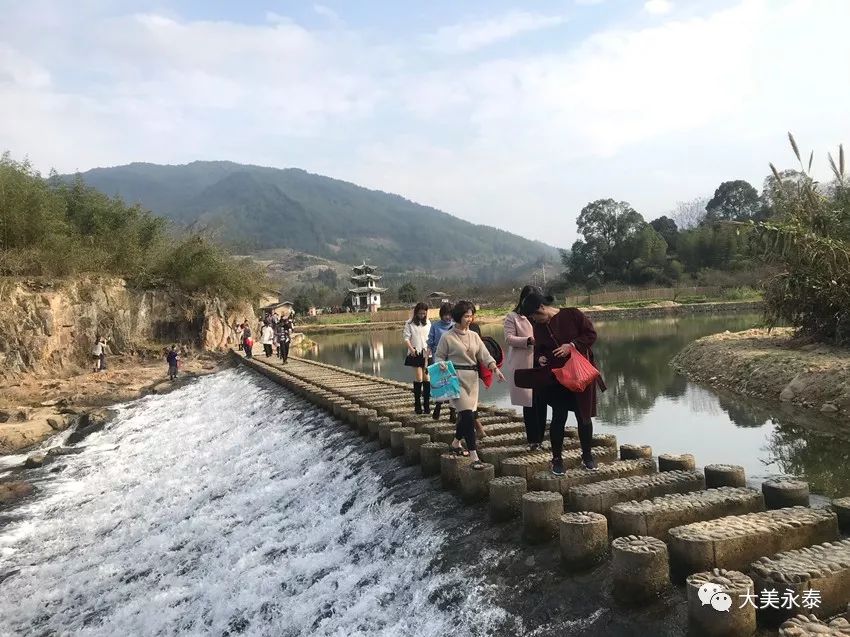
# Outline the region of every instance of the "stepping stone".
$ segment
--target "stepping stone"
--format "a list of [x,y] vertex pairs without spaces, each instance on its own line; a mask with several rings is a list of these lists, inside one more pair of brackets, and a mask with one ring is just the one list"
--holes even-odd
[[834,619],[828,623],[820,620],[814,615],[803,615],[801,614],[783,623],[779,630],[779,637],[850,637],[850,623],[846,618],[842,617]]
[[614,505],[610,511],[611,529],[614,537],[626,535],[645,535],[666,539],[669,528],[730,515],[741,515],[765,510],[762,494],[757,490],[746,488],[722,487],[702,491],[697,491],[690,493],[677,493],[656,497],[650,500],[626,502]]
[[656,538],[631,535],[614,539],[611,546],[612,552],[613,593],[617,600],[628,603],[641,602],[657,596],[670,585],[668,549],[664,542]]
[[[549,469],[552,456],[550,451],[541,453],[534,453],[508,458],[501,462],[502,475],[516,475],[528,480],[537,472]],[[617,448],[607,447],[593,447],[590,452],[597,463],[608,463],[615,462],[617,458]],[[581,466],[581,450],[565,450],[562,456],[565,468],[574,469]]]
[[440,456],[449,451],[449,444],[434,442],[429,442],[424,444],[419,448],[419,452],[422,471],[423,476],[427,477],[440,474],[441,470],[441,465]]
[[507,447],[486,447],[479,449],[478,454],[482,461],[494,464],[497,475],[502,475],[502,463],[505,459],[518,456],[529,455],[527,444]]
[[[781,596],[789,588],[797,596],[798,606],[807,590],[818,591],[820,600],[817,611],[821,616],[828,617],[844,611],[850,598],[850,538],[835,542],[830,542],[800,549],[783,552],[772,556],[759,558],[750,567],[757,593],[771,589],[779,591]],[[763,609],[760,614],[769,624],[774,625],[794,615],[794,609],[771,609]]]
[[738,465],[718,464],[707,465],[704,469],[706,480],[706,487],[710,489],[724,486],[735,487],[746,487],[746,478],[744,468]]
[[[740,571],[728,571],[724,569],[713,569],[712,571],[693,574],[686,579],[689,625],[689,634],[712,637],[752,636],[757,629],[756,607],[751,603],[746,603],[747,595],[752,595],[755,589],[752,579]],[[708,589],[711,595],[705,602],[710,602],[714,594],[723,593],[732,599],[725,600],[730,607],[726,610],[717,610],[709,603],[704,602],[700,594]],[[715,600],[716,604],[722,600]]]
[[768,509],[778,509],[795,506],[809,506],[809,486],[807,482],[788,477],[781,477],[762,482],[762,489],[766,505]]
[[[479,448],[520,446],[525,447],[526,451],[530,453],[528,450],[528,445],[525,433],[515,433],[500,435],[491,435],[489,434],[478,441]],[[564,450],[580,449],[580,443],[576,440],[564,440]]]
[[574,512],[563,514],[560,518],[560,544],[562,563],[569,568],[574,569],[588,567],[602,560],[608,554],[608,533],[607,520],[604,515],[592,512]]
[[473,469],[471,464],[463,466],[459,469],[459,479],[461,496],[464,501],[471,503],[484,501],[488,498],[489,492],[489,482],[495,478],[495,469],[492,464],[485,463],[483,469]]
[[658,456],[659,471],[663,472],[667,471],[688,470],[695,470],[695,460],[693,454],[662,454]]
[[530,543],[542,543],[559,536],[559,527],[560,519],[564,512],[564,503],[563,498],[559,493],[532,491],[522,495],[522,510],[523,538]]
[[489,494],[489,507],[491,520],[498,522],[509,520],[520,516],[522,509],[522,499],[527,490],[527,485],[525,479],[514,476],[496,477],[488,483]]
[[839,528],[843,534],[850,534],[850,497],[846,497],[844,498],[834,499],[831,504],[831,507],[838,517]]
[[673,493],[685,493],[704,489],[704,474],[696,471],[669,471],[651,475],[640,475],[575,486],[568,491],[568,509],[575,511],[594,511],[608,515],[612,507],[616,504],[633,500],[646,499]]
[[616,460],[610,464],[601,465],[595,470],[588,470],[582,467],[569,470],[564,476],[555,476],[548,470],[535,473],[532,477],[529,485],[532,490],[545,491],[557,491],[566,496],[570,488],[583,484],[589,484],[619,478],[640,475],[649,475],[657,473],[657,467],[652,459]]
[[412,465],[419,464],[421,460],[420,451],[422,445],[430,442],[430,437],[425,434],[414,434],[416,433],[404,437],[403,442],[405,461],[408,464]]
[[648,445],[641,445],[625,444],[620,446],[620,459],[622,460],[645,459],[652,458],[652,447]]
[[834,512],[826,509],[811,509],[803,507],[792,507],[783,509],[727,517],[675,527],[669,531],[668,542],[674,567],[684,575],[716,568],[742,570],[759,557],[834,540],[838,537],[837,519]]

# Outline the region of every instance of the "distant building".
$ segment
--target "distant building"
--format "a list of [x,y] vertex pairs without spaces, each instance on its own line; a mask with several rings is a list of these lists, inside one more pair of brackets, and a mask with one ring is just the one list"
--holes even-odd
[[364,262],[360,265],[352,268],[353,273],[349,278],[354,287],[348,290],[352,309],[356,312],[377,312],[381,305],[381,293],[386,292],[387,288],[379,287],[375,284],[383,278],[375,274],[377,270],[374,266],[368,265]]
[[449,295],[445,292],[435,291],[428,294],[429,304],[434,305],[440,305],[438,304],[449,302]]
[[291,315],[293,311],[293,305],[291,301],[281,300],[280,302],[266,305],[259,309],[264,313],[277,313],[281,318],[285,318]]

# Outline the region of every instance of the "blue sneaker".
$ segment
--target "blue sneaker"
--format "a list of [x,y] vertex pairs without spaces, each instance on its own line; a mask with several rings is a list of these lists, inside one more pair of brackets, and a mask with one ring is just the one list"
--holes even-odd
[[583,458],[582,462],[585,469],[590,470],[597,470],[597,464],[595,460],[594,460],[592,456],[588,456],[587,458]]
[[564,464],[562,458],[554,458],[551,462],[551,471],[553,475],[558,476],[564,476],[565,474]]

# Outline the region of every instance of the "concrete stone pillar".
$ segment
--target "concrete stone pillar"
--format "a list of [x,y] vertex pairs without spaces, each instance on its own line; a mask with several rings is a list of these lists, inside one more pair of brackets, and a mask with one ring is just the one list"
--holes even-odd
[[814,615],[810,615],[800,614],[793,618],[788,620],[781,625],[778,633],[779,637],[845,637],[850,635],[850,622],[844,617],[838,617],[829,622],[822,621]]
[[529,543],[540,543],[549,541],[558,536],[560,518],[564,511],[564,502],[562,494],[553,492],[533,491],[522,495],[522,508],[523,538]]
[[665,543],[659,539],[647,536],[630,535],[614,539],[611,546],[612,552],[613,593],[615,598],[622,602],[641,602],[657,596],[670,584],[668,551]]
[[777,509],[795,506],[809,506],[809,486],[807,482],[787,477],[781,477],[768,480],[762,483],[762,491],[767,509]]
[[695,460],[693,454],[661,454],[658,458],[659,471],[693,470],[695,467]]
[[440,456],[441,472],[441,483],[444,489],[450,490],[459,488],[459,472],[461,467],[471,463],[470,457],[460,456],[453,453],[445,453]]
[[704,469],[706,484],[706,488],[731,487],[746,487],[746,482],[745,471],[743,467],[737,465],[719,464],[707,465]]
[[592,437],[591,446],[596,447],[607,447],[616,449],[618,444],[616,436],[612,434],[594,434]]
[[489,494],[489,482],[495,478],[495,468],[492,464],[484,463],[483,469],[473,469],[471,464],[463,466],[459,471],[459,479],[461,496],[463,500],[469,503],[481,502],[487,499]]
[[449,450],[449,445],[444,443],[434,442],[425,442],[419,449],[422,475],[427,477],[440,474],[441,470],[441,465],[440,456]]
[[380,424],[390,422],[389,418],[385,416],[378,416],[374,418],[371,418],[368,424],[368,435],[370,439],[377,439],[378,437],[379,428]]
[[[754,583],[750,577],[738,571],[728,571],[724,569],[714,569],[710,571],[693,574],[687,577],[686,582],[688,604],[689,634],[700,637],[749,637],[754,634],[757,628],[756,617],[756,608],[750,603],[742,603],[748,593],[755,595]],[[732,599],[727,611],[723,610],[727,604],[724,599],[715,600],[714,607],[711,602],[709,586],[719,594],[726,594]],[[703,589],[704,599],[700,599],[700,589]]]
[[831,507],[836,514],[838,519],[838,524],[840,529],[843,534],[850,534],[850,497],[845,497],[843,498],[832,500]]
[[365,408],[360,410],[358,420],[358,430],[361,435],[365,436],[369,436],[369,424],[371,420],[378,417],[377,410]]
[[620,446],[620,460],[646,459],[652,458],[652,447],[648,445],[641,445],[625,444]]
[[394,456],[398,456],[403,455],[405,451],[404,446],[404,439],[406,436],[415,434],[414,428],[410,427],[400,427],[390,430],[390,444],[391,454]]
[[602,560],[608,552],[608,531],[607,520],[604,515],[593,512],[575,512],[563,514],[560,518],[560,545],[562,561],[569,568],[584,568],[592,565]]
[[420,450],[421,446],[430,441],[430,437],[426,434],[413,434],[404,437],[403,442],[405,461],[407,464],[414,465],[420,463]]
[[401,423],[394,421],[388,421],[390,422],[381,423],[378,428],[378,437],[380,446],[386,448],[390,447],[391,441],[390,433],[392,429],[395,429],[401,427]]
[[496,522],[509,520],[520,516],[522,508],[522,499],[527,490],[527,483],[525,478],[514,476],[495,477],[489,484],[489,492],[490,514],[491,519]]

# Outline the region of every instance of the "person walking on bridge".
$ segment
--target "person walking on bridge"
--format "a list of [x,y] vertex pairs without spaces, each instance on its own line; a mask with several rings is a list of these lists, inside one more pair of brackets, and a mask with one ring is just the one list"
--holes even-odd
[[505,365],[505,372],[510,388],[511,405],[522,406],[523,419],[530,451],[536,451],[542,445],[546,422],[546,405],[538,406],[539,398],[533,390],[517,387],[514,378],[514,372],[518,369],[528,369],[534,367],[534,330],[530,320],[521,314],[521,306],[526,297],[533,292],[540,294],[541,290],[535,286],[527,285],[522,288],[517,306],[504,318],[504,339],[508,349]]
[[[576,308],[558,308],[553,306],[553,298],[534,291],[526,296],[521,305],[521,313],[534,323],[534,361],[541,367],[552,369],[563,367],[572,352],[578,351],[592,363],[594,359],[591,347],[597,340],[596,330],[589,318]],[[552,420],[550,426],[550,438],[552,449],[552,474],[565,475],[562,454],[566,420],[570,411],[574,412],[578,422],[578,430],[584,468],[596,470],[596,464],[591,454],[591,445],[593,432],[592,417],[596,415],[596,393],[597,385],[604,392],[605,386],[600,377],[582,392],[575,393],[556,382],[541,389],[542,404],[552,406]]]
[[413,386],[415,405],[414,409],[416,414],[423,414],[423,400],[424,402],[424,413],[430,414],[430,384],[426,369],[430,353],[428,349],[428,336],[431,325],[427,317],[428,307],[425,303],[420,302],[415,305],[411,319],[405,322],[403,330],[403,340],[407,347],[407,355],[404,362],[405,366],[414,367],[414,379]]
[[278,355],[284,365],[288,362],[288,358],[294,324],[289,315],[280,319],[277,326]]
[[[444,334],[439,342],[434,360],[444,368],[447,361],[451,361],[457,371],[461,386],[460,397],[452,402],[458,413],[455,436],[451,446],[453,453],[470,457],[473,462],[473,469],[483,469],[484,465],[478,457],[476,449],[475,418],[478,402],[479,378],[478,374],[479,364],[486,366],[495,375],[499,382],[504,382],[505,378],[478,334],[469,329],[476,309],[469,301],[459,301],[451,312],[456,326]],[[461,440],[466,442],[467,450],[462,449]]]
[[266,358],[272,357],[273,352],[273,345],[275,336],[274,331],[270,323],[270,318],[263,325],[261,329],[261,343],[263,346]]
[[[428,335],[427,344],[429,352],[434,353],[442,337],[447,331],[452,329],[454,325],[452,318],[452,304],[444,301],[439,308],[439,314],[440,320],[432,323]],[[432,416],[433,420],[439,420],[443,402],[437,402],[434,407]],[[455,417],[455,411],[450,406],[449,411],[449,419],[454,421]],[[433,362],[433,357],[429,362]]]

